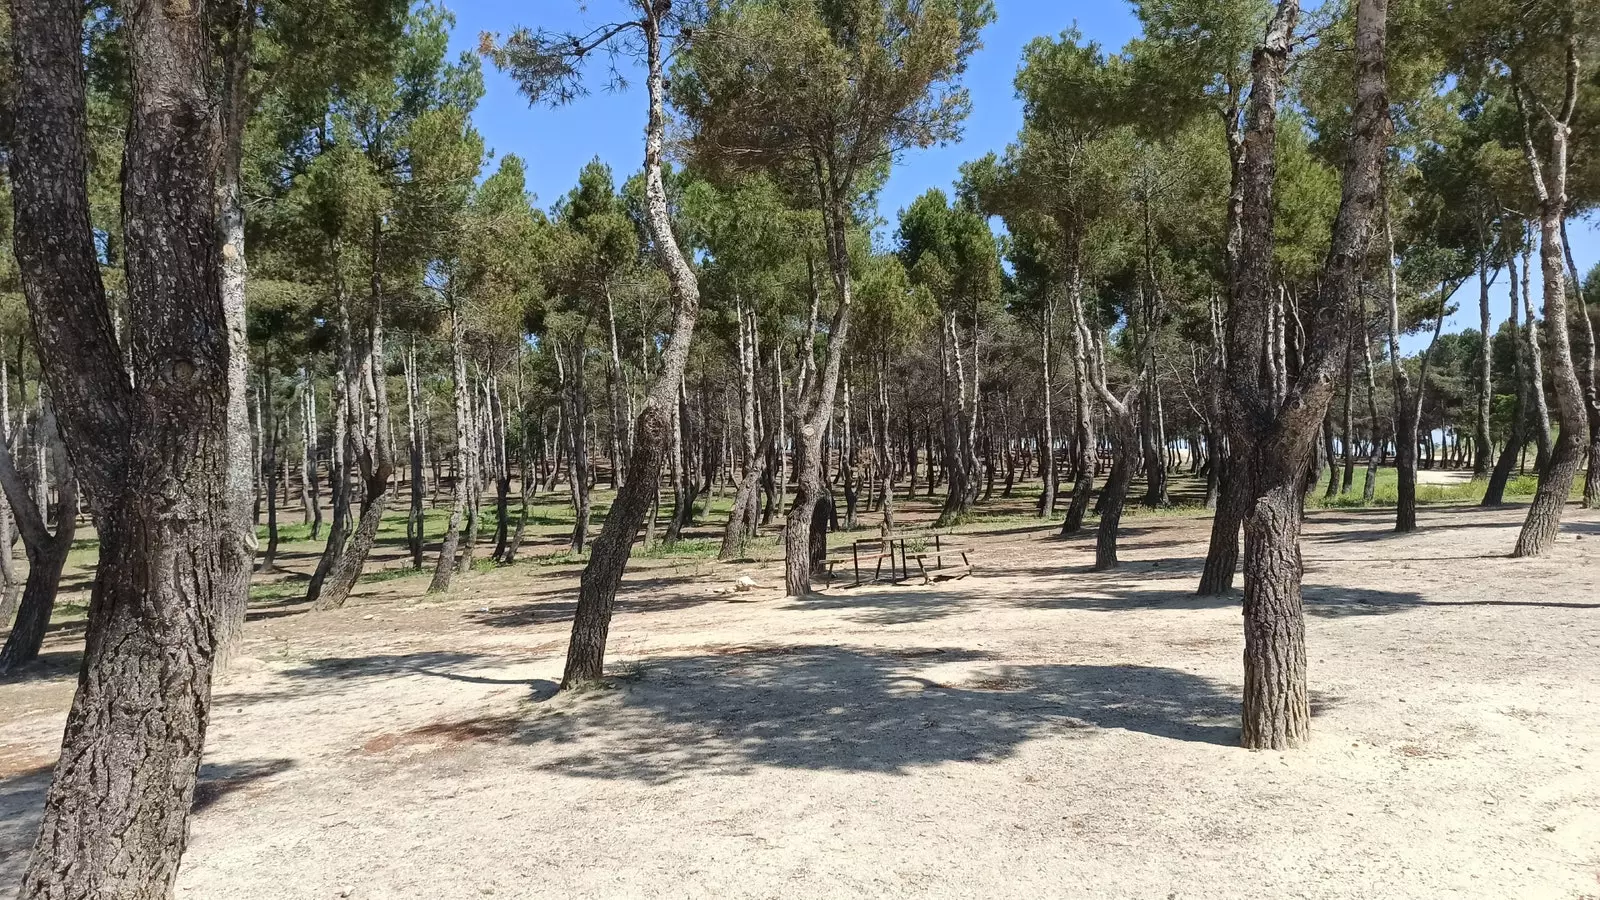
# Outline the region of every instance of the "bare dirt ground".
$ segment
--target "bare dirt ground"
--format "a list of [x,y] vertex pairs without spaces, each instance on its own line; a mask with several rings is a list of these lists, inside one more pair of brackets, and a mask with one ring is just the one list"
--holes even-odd
[[[1198,517],[1141,515],[1128,519],[1120,572],[1091,574],[1092,538],[1055,539],[1052,528],[1008,525],[976,537],[978,575],[932,586],[868,587],[788,602],[774,589],[732,596],[714,592],[744,572],[769,585],[782,582],[776,566],[645,566],[630,577],[611,632],[611,688],[555,697],[573,598],[572,571],[519,567],[469,577],[447,599],[420,598],[420,580],[368,584],[344,611],[311,614],[288,602],[256,608],[242,651],[219,681],[203,779],[178,895],[191,900],[334,898],[663,897],[1597,898],[1600,882],[1600,516],[1571,510],[1556,554],[1545,560],[1508,560],[1521,509],[1425,508],[1421,533],[1392,536],[1389,510],[1311,512],[1305,549],[1315,745],[1299,753],[1251,753],[1236,748],[1242,641],[1237,603],[1192,597],[1209,523]],[[53,636],[49,661],[28,680],[0,685],[0,894],[19,878],[72,687],[73,633]]]

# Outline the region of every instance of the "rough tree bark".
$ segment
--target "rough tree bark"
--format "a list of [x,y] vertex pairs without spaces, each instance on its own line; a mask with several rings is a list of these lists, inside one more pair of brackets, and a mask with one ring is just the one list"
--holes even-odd
[[1307,330],[1296,377],[1280,387],[1266,374],[1274,299],[1272,272],[1276,113],[1298,9],[1297,0],[1281,0],[1253,60],[1244,170],[1243,236],[1237,294],[1229,323],[1228,417],[1235,460],[1234,472],[1250,499],[1244,525],[1244,570],[1245,676],[1241,742],[1246,748],[1287,749],[1305,745],[1310,729],[1299,541],[1303,488],[1317,432],[1331,402],[1342,332],[1359,289],[1368,241],[1380,199],[1379,178],[1389,134],[1385,65],[1386,0],[1359,0],[1356,12],[1355,101],[1343,170],[1342,195],[1318,292],[1303,300],[1298,313]]
[[1524,116],[1523,150],[1540,210],[1540,260],[1544,305],[1544,318],[1559,431],[1547,466],[1540,473],[1538,487],[1513,551],[1515,557],[1543,556],[1552,550],[1566,503],[1587,448],[1588,414],[1571,347],[1564,243],[1562,225],[1566,215],[1569,143],[1579,84],[1579,66],[1576,35],[1568,35],[1566,46],[1566,74],[1564,94],[1558,111],[1543,107],[1549,146],[1543,160],[1533,141],[1534,128],[1527,111],[1527,99],[1519,86],[1516,91],[1517,104]]
[[602,678],[606,642],[618,588],[636,538],[656,496],[672,411],[683,375],[698,314],[700,297],[696,275],[681,251],[674,233],[662,173],[665,120],[664,80],[661,29],[668,8],[645,1],[640,24],[646,48],[649,109],[645,154],[646,222],[655,252],[667,275],[676,308],[672,334],[662,358],[662,366],[638,416],[626,476],[591,552],[591,558],[581,577],[578,601],[562,684],[569,690]]
[[43,370],[62,432],[99,527],[102,554],[91,596],[84,657],[58,760],[20,896],[27,899],[113,897],[123,900],[166,900],[170,895],[183,850],[208,717],[214,656],[229,619],[242,605],[243,581],[228,570],[249,551],[229,500],[229,336],[221,289],[215,201],[218,143],[205,14],[170,4],[134,4],[124,10],[131,93],[122,171],[130,377],[100,278],[87,198],[82,5],[68,0],[12,0],[11,9],[17,86],[10,160],[16,221],[16,253]]
[[56,530],[51,534],[41,508],[28,493],[28,486],[16,469],[4,429],[0,429],[0,484],[23,542],[29,566],[14,624],[0,653],[0,676],[36,659],[42,646],[54,607],[63,568],[75,534],[77,510],[77,485],[52,415],[47,416],[40,429],[49,435],[50,453],[57,489],[55,508]]
[[795,448],[796,496],[785,523],[785,586],[788,597],[801,597],[810,593],[816,509],[828,499],[828,486],[824,470],[823,435],[832,418],[833,405],[847,340],[852,289],[851,263],[847,241],[850,214],[845,191],[847,186],[838,182],[835,171],[818,172],[818,180],[822,195],[828,255],[837,305],[832,321],[823,363],[814,376],[804,379],[797,403],[798,433]]

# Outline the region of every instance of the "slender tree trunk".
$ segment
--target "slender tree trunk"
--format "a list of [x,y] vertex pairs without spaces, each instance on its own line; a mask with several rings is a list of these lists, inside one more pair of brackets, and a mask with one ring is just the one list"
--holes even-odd
[[417,367],[414,342],[406,351],[404,375],[407,395],[407,404],[410,505],[407,520],[407,540],[413,568],[420,571],[424,566],[423,556],[425,540],[422,428],[419,412],[420,376]]
[[655,6],[646,4],[643,22],[648,64],[647,82],[650,105],[645,158],[646,220],[656,255],[667,273],[676,307],[673,331],[662,360],[662,368],[638,417],[627,475],[592,549],[590,561],[581,576],[579,597],[562,685],[571,689],[602,678],[605,648],[617,591],[634,543],[657,491],[662,456],[665,449],[671,409],[686,366],[699,308],[699,292],[695,273],[682,254],[673,231],[661,169],[661,157],[665,126],[664,91],[659,14]]
[[[1042,315],[1041,338],[1041,409],[1043,421],[1043,433],[1039,449],[1040,471],[1043,485],[1038,507],[1039,518],[1050,519],[1055,515],[1056,496],[1058,491],[1058,477],[1054,454],[1055,438],[1053,411],[1052,358],[1052,341],[1054,325],[1054,299],[1047,298]],[[1007,497],[1010,491],[1010,473],[1008,469]]]
[[[1096,460],[1096,445],[1088,381],[1087,352],[1082,335],[1074,328],[1072,337],[1073,371],[1075,398],[1075,437],[1077,456],[1075,463],[1075,483],[1067,514],[1060,533],[1064,537],[1081,531],[1093,490]],[[1075,264],[1068,276],[1068,303],[1073,308],[1081,308],[1081,273]]]
[[1567,236],[1566,220],[1564,216],[1561,223],[1561,234],[1570,287],[1572,291],[1573,313],[1580,323],[1581,354],[1575,366],[1583,396],[1584,407],[1589,428],[1589,445],[1587,451],[1587,470],[1581,504],[1584,509],[1600,509],[1600,379],[1599,365],[1593,316],[1583,297],[1583,284],[1572,253],[1570,241]]
[[852,294],[850,253],[847,244],[849,221],[847,186],[833,182],[832,171],[817,175],[823,192],[824,215],[830,267],[838,305],[833,318],[823,364],[814,379],[804,379],[798,406],[799,433],[796,448],[797,491],[785,524],[786,595],[799,598],[809,594],[814,549],[813,534],[816,508],[828,500],[823,453],[824,432],[832,418],[833,404],[844,355],[849,328],[849,311]]
[[332,566],[313,607],[317,609],[340,608],[346,602],[360,575],[376,538],[391,492],[394,469],[385,365],[384,320],[381,254],[383,237],[381,220],[375,218],[371,228],[371,287],[366,326],[366,339],[354,368],[359,383],[347,392],[351,398],[361,398],[361,403],[351,402],[350,406],[359,413],[351,419],[352,438],[359,430],[361,451],[357,459],[362,474],[363,492],[359,515],[348,545]]
[[[1531,387],[1530,394],[1533,401],[1533,426],[1537,452],[1535,469],[1542,474],[1548,467],[1553,450],[1551,419],[1544,386],[1544,368],[1541,345],[1531,295],[1531,277],[1529,255],[1525,250],[1522,256],[1521,300],[1526,320],[1523,338],[1527,352],[1528,376]],[[1513,272],[1513,284],[1517,283]]]
[[453,486],[451,511],[439,554],[427,592],[437,593],[449,590],[459,550],[461,530],[470,491],[469,483],[473,446],[471,401],[464,348],[465,322],[458,308],[452,304],[450,311],[453,390],[457,441],[455,463],[456,475]]
[[301,467],[302,497],[305,523],[311,525],[310,540],[317,540],[321,535],[323,517],[320,500],[320,487],[317,469],[319,456],[318,445],[318,424],[315,385],[307,367],[301,368],[302,395],[302,444],[303,450]]
[[29,569],[21,594],[15,622],[0,653],[0,676],[36,660],[42,647],[57,597],[61,575],[75,535],[77,508],[76,482],[52,416],[48,412],[40,430],[48,435],[57,488],[55,533],[50,533],[40,507],[29,497],[27,486],[14,466],[9,445],[0,441],[0,487],[17,523],[29,562]]
[[[238,599],[235,607],[227,610],[222,622],[220,651],[224,656],[239,637],[244,626],[252,559],[258,544],[252,509],[254,474],[249,471],[250,455],[247,403],[249,363],[245,289],[247,278],[243,185],[244,135],[253,108],[248,79],[254,63],[254,38],[257,16],[254,4],[243,4],[222,10],[232,41],[215,68],[223,74],[218,95],[219,153],[214,185],[217,237],[220,248],[220,290],[229,351],[228,388],[228,496],[239,538],[229,544],[232,551],[224,563],[225,595]],[[262,571],[272,571],[270,563]]]
[[278,502],[277,495],[279,484],[278,426],[273,395],[271,360],[264,358],[261,370],[262,388],[260,398],[260,412],[262,419],[262,439],[264,443],[261,475],[266,487],[268,544],[259,564],[259,571],[264,574],[276,572],[276,556],[280,540],[278,524]]

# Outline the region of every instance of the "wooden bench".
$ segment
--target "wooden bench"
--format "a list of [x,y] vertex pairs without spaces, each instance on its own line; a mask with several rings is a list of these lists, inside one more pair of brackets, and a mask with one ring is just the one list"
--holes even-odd
[[[872,565],[871,582],[884,581],[883,562],[889,561],[889,582],[901,582],[911,579],[910,563],[915,560],[925,585],[937,578],[960,578],[972,574],[973,568],[970,558],[975,551],[969,547],[946,545],[943,539],[950,536],[936,533],[929,535],[895,535],[857,540],[852,543],[849,556],[833,556],[824,562],[830,580],[836,568],[848,561],[852,566],[856,580],[848,587],[857,587],[869,581],[863,577],[864,565]],[[906,545],[913,540],[924,541],[924,547],[913,550]],[[958,557],[962,560],[960,564],[945,565],[945,557]],[[926,545],[931,538],[932,546]]]

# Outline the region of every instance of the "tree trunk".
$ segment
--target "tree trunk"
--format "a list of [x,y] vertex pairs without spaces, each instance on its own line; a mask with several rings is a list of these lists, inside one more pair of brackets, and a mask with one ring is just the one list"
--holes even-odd
[[831,182],[832,173],[819,173],[819,185],[822,189],[828,256],[838,305],[833,318],[823,364],[817,378],[804,380],[798,404],[799,435],[796,444],[797,492],[785,524],[786,595],[800,598],[810,593],[813,516],[815,508],[827,498],[823,451],[824,432],[832,418],[833,402],[841,370],[849,327],[849,312],[852,294],[850,253],[847,244],[849,223],[848,198],[842,195],[847,186]]
[[259,564],[259,571],[264,574],[276,572],[276,556],[279,544],[278,511],[279,464],[278,449],[278,429],[272,383],[272,369],[269,359],[264,358],[261,370],[262,388],[260,396],[260,411],[262,418],[262,433],[263,447],[261,476],[265,484],[267,507],[267,520],[268,542]]
[[[1544,367],[1541,348],[1531,295],[1531,277],[1529,255],[1525,249],[1522,259],[1521,297],[1526,323],[1523,339],[1527,353],[1528,377],[1531,386],[1530,395],[1533,401],[1533,428],[1537,451],[1535,469],[1542,474],[1548,467],[1553,450],[1551,418],[1544,386]],[[1508,263],[1508,270],[1512,271],[1513,286],[1516,282],[1515,272]]]
[[354,369],[358,382],[350,392],[362,402],[349,404],[359,413],[351,419],[352,438],[360,430],[360,453],[357,458],[363,481],[363,493],[359,516],[348,546],[333,565],[313,608],[326,609],[342,607],[358,580],[377,535],[391,491],[394,462],[390,441],[390,425],[385,362],[383,292],[381,260],[382,223],[375,220],[372,226],[372,267],[366,340]]
[[667,441],[671,409],[686,366],[699,308],[697,277],[680,250],[674,232],[660,165],[665,123],[660,25],[658,8],[647,3],[643,21],[647,52],[650,111],[646,136],[645,182],[646,194],[646,221],[658,259],[667,273],[676,307],[673,331],[662,360],[662,369],[639,414],[627,475],[605,521],[580,580],[580,590],[562,685],[569,690],[602,678],[606,642],[618,588],[634,543],[657,491],[661,460]]
[[1593,317],[1583,297],[1583,283],[1572,254],[1571,243],[1567,236],[1566,221],[1564,216],[1561,223],[1561,234],[1568,275],[1573,297],[1573,312],[1581,325],[1582,355],[1576,366],[1576,372],[1580,383],[1589,430],[1590,441],[1587,452],[1587,470],[1581,503],[1583,509],[1600,509],[1600,379],[1598,354]]
[[[1043,485],[1038,507],[1039,518],[1050,519],[1054,517],[1058,481],[1054,452],[1055,436],[1053,412],[1052,361],[1052,334],[1054,326],[1054,301],[1047,298],[1042,315],[1043,319],[1041,330],[1041,409],[1043,421],[1043,433],[1039,449],[1040,471]],[[1008,467],[1008,478],[1005,496],[1010,496],[1011,473]]]
[[1331,403],[1342,331],[1358,296],[1374,219],[1381,201],[1380,174],[1390,132],[1385,70],[1386,0],[1358,0],[1355,28],[1355,99],[1343,170],[1341,200],[1318,290],[1302,300],[1296,318],[1313,324],[1309,333],[1297,339],[1298,372],[1278,365],[1275,377],[1267,377],[1264,355],[1273,343],[1273,190],[1277,109],[1298,7],[1295,0],[1282,0],[1253,59],[1244,169],[1243,237],[1234,308],[1229,318],[1228,415],[1234,458],[1233,472],[1248,500],[1245,522],[1244,572],[1245,672],[1241,742],[1250,749],[1291,749],[1307,743],[1310,729],[1299,540],[1305,479],[1314,451],[1315,437]]
[[424,565],[423,556],[425,541],[425,529],[422,436],[422,424],[419,415],[420,375],[417,369],[414,341],[406,353],[404,374],[407,396],[409,474],[410,502],[407,519],[407,540],[413,568],[420,571]]
[[[228,499],[239,538],[229,544],[233,551],[225,561],[226,595],[238,599],[236,607],[227,610],[221,625],[221,650],[224,656],[244,627],[252,560],[258,544],[252,512],[254,473],[248,470],[251,460],[247,405],[249,358],[245,290],[248,272],[245,248],[245,215],[242,175],[245,133],[251,111],[249,77],[254,61],[254,34],[257,17],[254,6],[233,7],[228,29],[232,40],[220,62],[221,79],[218,116],[220,152],[214,188],[220,267],[220,291],[229,349],[228,388]],[[272,571],[269,563],[262,571]]]
[[131,93],[122,174],[132,379],[124,362],[100,276],[88,205],[82,5],[63,0],[11,3],[16,89],[10,145],[17,257],[46,383],[98,524],[101,549],[77,690],[20,896],[26,899],[103,897],[154,900],[170,897],[183,850],[206,728],[215,653],[245,600],[239,562],[252,552],[229,493],[231,349],[217,263],[216,168],[218,148],[204,15],[176,14],[171,4],[137,4],[124,11]]
[[471,402],[464,347],[465,335],[465,321],[458,308],[452,304],[450,311],[453,390],[457,441],[455,463],[456,476],[453,483],[451,512],[427,593],[447,592],[455,571],[460,542],[460,534],[470,491],[469,482],[474,443],[473,438]]
[[317,440],[318,428],[316,406],[315,385],[306,367],[301,368],[302,395],[302,441],[301,484],[304,522],[311,525],[310,539],[314,541],[320,537],[323,523],[317,467],[319,455]]
[[[1588,449],[1587,432],[1589,421],[1583,388],[1578,377],[1570,340],[1566,264],[1562,226],[1566,215],[1568,144],[1578,88],[1577,35],[1568,35],[1565,98],[1558,113],[1544,109],[1549,141],[1547,159],[1541,161],[1533,143],[1531,122],[1525,128],[1524,149],[1540,204],[1540,258],[1546,331],[1559,430],[1548,464],[1540,473],[1539,484],[1513,552],[1514,557],[1545,556],[1553,548],[1563,512],[1579,468]],[[1521,93],[1517,93],[1518,106],[1527,114]]]
[[29,567],[13,626],[0,653],[0,676],[36,659],[42,646],[56,601],[61,574],[75,535],[77,510],[76,481],[52,416],[48,411],[40,425],[41,433],[48,435],[57,489],[55,509],[56,530],[50,533],[40,507],[29,497],[27,485],[15,468],[8,444],[0,439],[0,484],[6,503],[13,512],[27,555]]
[[[1077,453],[1075,464],[1075,482],[1067,513],[1060,534],[1067,537],[1081,531],[1093,490],[1096,460],[1096,442],[1090,402],[1087,366],[1087,349],[1084,345],[1084,339],[1074,327],[1072,337],[1073,371],[1075,398],[1075,438]],[[1068,304],[1076,308],[1081,307],[1081,273],[1075,264],[1068,276]]]

